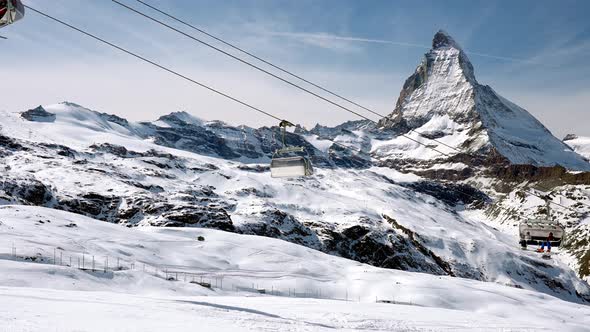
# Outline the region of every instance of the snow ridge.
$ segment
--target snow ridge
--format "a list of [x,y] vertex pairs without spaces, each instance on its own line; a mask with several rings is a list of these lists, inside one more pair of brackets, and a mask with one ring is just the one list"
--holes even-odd
[[582,137],[575,135],[569,135],[562,141],[569,146],[576,152],[581,155],[590,160],[590,137]]

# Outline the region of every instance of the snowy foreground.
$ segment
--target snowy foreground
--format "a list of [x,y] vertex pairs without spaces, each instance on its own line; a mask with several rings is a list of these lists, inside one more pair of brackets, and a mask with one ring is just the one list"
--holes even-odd
[[[183,228],[169,229],[148,227],[131,229],[60,211],[36,207],[4,206],[0,210],[0,331],[309,331],[341,330],[402,331],[541,331],[589,331],[590,307],[557,299],[548,295],[493,283],[376,268],[275,239],[241,235],[214,230]],[[210,283],[211,290],[190,281]],[[394,303],[376,303],[377,299]],[[205,241],[196,240],[201,235]]]
[[[482,313],[470,313],[454,310],[413,306],[366,303],[354,303],[338,301],[273,297],[199,296],[143,296],[106,292],[86,292],[43,290],[27,288],[0,288],[2,300],[0,318],[6,331],[246,331],[331,331],[335,329],[353,331],[365,330],[378,331],[515,331],[528,330],[543,331],[545,326],[559,326],[559,321],[552,312],[546,322],[555,321],[549,325],[536,321],[531,323],[526,317],[503,317]],[[575,325],[570,325],[559,331],[576,330]],[[582,318],[582,310],[578,310],[574,315]],[[583,331],[580,323],[576,329]],[[13,308],[20,308],[16,314]]]

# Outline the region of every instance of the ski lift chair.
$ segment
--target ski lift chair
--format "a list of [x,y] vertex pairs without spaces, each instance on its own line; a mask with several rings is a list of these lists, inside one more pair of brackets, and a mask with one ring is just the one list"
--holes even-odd
[[270,167],[271,171],[271,177],[276,178],[283,178],[304,177],[313,175],[313,167],[310,160],[305,153],[304,147],[290,147],[285,144],[285,137],[286,127],[294,125],[286,120],[280,122],[279,126],[282,132],[282,141],[283,147],[275,151],[273,155]]
[[559,247],[565,235],[565,229],[556,221],[551,218],[551,196],[549,195],[545,197],[546,205],[547,217],[543,219],[530,219],[520,222],[519,227],[519,234],[521,247],[525,249],[527,245],[540,245],[548,240],[548,238],[551,232],[553,236],[553,241],[551,241],[551,246]]
[[520,244],[524,249],[528,245],[539,245],[547,241],[548,235],[552,232],[554,240],[551,242],[551,246],[559,247],[565,235],[565,229],[557,222],[552,220],[542,219],[530,219],[520,223],[519,228]]

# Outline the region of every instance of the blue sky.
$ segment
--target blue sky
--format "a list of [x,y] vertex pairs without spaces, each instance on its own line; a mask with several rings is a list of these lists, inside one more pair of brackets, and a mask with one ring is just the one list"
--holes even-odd
[[[590,136],[590,26],[588,1],[497,1],[273,0],[173,0],[165,1],[145,0],[219,36],[384,114],[391,112],[404,80],[410,75],[429,47],[433,35],[439,28],[448,31],[469,54],[479,82],[490,85],[501,94],[527,109],[559,137],[571,132]],[[121,53],[47,20],[29,11],[24,20],[0,31],[9,40],[2,40],[2,57],[10,66],[2,70],[12,80],[0,99],[0,110],[20,111],[37,105],[69,100],[100,111],[118,114],[134,120],[150,120],[172,111],[185,110],[199,117],[255,126],[274,124],[273,120],[259,115]],[[332,125],[355,117],[169,31],[163,29],[107,0],[23,0],[27,4],[58,17],[266,110],[307,126],[317,123]],[[120,0],[141,9],[150,12],[133,0]]]

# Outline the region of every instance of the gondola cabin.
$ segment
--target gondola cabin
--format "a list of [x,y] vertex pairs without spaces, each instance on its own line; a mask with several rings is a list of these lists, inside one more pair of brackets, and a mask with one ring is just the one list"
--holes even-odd
[[296,156],[292,157],[276,157],[272,159],[271,164],[271,177],[276,178],[283,178],[302,177],[309,176],[313,174],[313,168],[310,161],[306,157],[300,156]]
[[304,177],[313,175],[313,167],[310,159],[306,154],[305,148],[300,146],[286,146],[285,139],[286,127],[293,126],[293,124],[285,120],[282,120],[279,125],[281,132],[281,136],[282,148],[275,151],[270,164],[271,176],[273,178],[285,178]]
[[25,8],[23,4],[22,4],[20,0],[0,0],[0,28],[4,27],[13,23],[19,20],[24,17],[25,12]]

